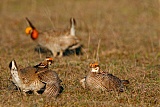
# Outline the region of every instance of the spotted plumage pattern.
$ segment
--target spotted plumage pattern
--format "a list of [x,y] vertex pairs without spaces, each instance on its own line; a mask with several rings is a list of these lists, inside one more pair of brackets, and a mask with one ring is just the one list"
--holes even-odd
[[12,79],[11,81],[22,91],[25,96],[26,94],[26,92],[31,91],[38,95],[39,93],[37,92],[45,87],[43,94],[49,97],[57,97],[59,95],[61,84],[60,86],[61,81],[58,76],[57,73],[47,68],[42,68],[38,69],[35,67],[31,67],[31,66],[20,69],[19,70],[16,64],[15,60],[12,60],[9,65],[11,73]]
[[43,70],[45,71],[40,71],[38,74],[38,76],[41,82],[45,83],[46,84],[46,88],[44,92],[45,95],[53,96],[57,97],[57,96],[59,93],[61,89],[60,84],[62,82],[59,78],[57,74],[57,73],[54,72],[50,70]]
[[108,91],[115,90],[121,92],[125,91],[124,90],[124,86],[125,84],[129,84],[129,81],[127,80],[122,80],[117,77],[113,75],[108,73],[109,72],[102,72],[100,69],[100,67],[98,63],[94,63],[90,64],[90,66],[91,70],[87,76],[80,81],[81,84],[83,88],[88,88],[92,90],[97,89],[104,91]]

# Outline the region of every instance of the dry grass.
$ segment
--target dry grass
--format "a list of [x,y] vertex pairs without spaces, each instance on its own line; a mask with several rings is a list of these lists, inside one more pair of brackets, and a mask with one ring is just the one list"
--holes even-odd
[[[160,32],[159,28],[160,16],[160,5],[158,0],[131,0],[133,1],[123,0],[118,1],[116,0],[103,1],[89,0],[67,0],[69,1],[63,0],[57,1],[49,0],[46,2],[42,0],[25,0],[21,1],[15,0],[2,0],[0,4],[0,55],[0,102],[0,106],[7,106],[38,107],[50,105],[51,106],[100,106],[117,107],[121,106],[126,107],[149,107],[151,106],[156,107],[160,106],[160,51]],[[24,17],[29,17],[38,29],[61,28],[65,28],[69,26],[69,18],[74,17],[77,21],[77,34],[82,40],[84,46],[83,51],[83,55],[78,56],[74,55],[66,56],[62,58],[57,58],[51,68],[57,72],[62,80],[62,84],[64,88],[63,93],[55,100],[48,101],[42,96],[36,96],[32,95],[24,97],[17,91],[7,90],[10,83],[8,79],[10,74],[8,66],[9,62],[13,59],[16,59],[17,63],[23,66],[34,65],[43,60],[47,56],[44,54],[41,55],[34,51],[36,45],[29,37],[25,36],[24,30],[27,25]],[[98,59],[103,70],[106,70],[122,79],[129,79],[130,84],[124,93],[118,94],[114,92],[94,92],[82,89],[78,81],[85,76],[89,69],[88,67],[89,63]]]

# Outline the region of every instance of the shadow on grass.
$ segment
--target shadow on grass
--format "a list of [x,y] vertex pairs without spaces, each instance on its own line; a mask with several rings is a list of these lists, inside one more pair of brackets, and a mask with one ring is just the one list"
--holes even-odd
[[[83,55],[82,50],[82,46],[78,48],[77,48],[74,50],[67,50],[69,49],[65,50],[66,51],[62,54],[65,56],[76,55]],[[52,52],[48,49],[39,45],[38,45],[35,47],[35,51],[42,54],[46,54],[48,56],[53,56]],[[59,56],[59,53],[58,54]]]
[[[18,88],[12,81],[8,88],[8,90],[13,91],[17,91],[21,89],[18,89]],[[46,84],[44,87],[37,91],[39,95],[40,94],[43,94],[44,90],[45,92],[46,86]],[[25,93],[29,95],[33,94],[33,91],[29,90],[31,91],[28,91]],[[61,85],[60,87],[60,89],[59,93],[62,93],[64,89]]]

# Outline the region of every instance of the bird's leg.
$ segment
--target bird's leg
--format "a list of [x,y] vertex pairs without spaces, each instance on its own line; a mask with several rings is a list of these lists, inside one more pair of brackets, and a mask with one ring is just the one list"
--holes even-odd
[[85,85],[86,79],[84,78],[80,80],[80,82],[83,88],[85,89],[86,87],[86,83]]
[[33,90],[34,94],[39,95],[38,91],[37,93],[38,90],[34,90],[34,92]]
[[24,91],[21,93],[25,96],[27,96],[26,92]]
[[57,52],[54,52],[53,55],[55,58],[57,56]]
[[62,57],[63,55],[63,51],[61,50],[59,54],[59,57]]

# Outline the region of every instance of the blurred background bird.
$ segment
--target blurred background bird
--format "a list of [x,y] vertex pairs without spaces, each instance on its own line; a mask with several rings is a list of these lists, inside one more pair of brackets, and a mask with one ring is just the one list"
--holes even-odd
[[69,29],[65,29],[61,30],[53,29],[47,31],[43,31],[41,32],[37,30],[28,18],[26,18],[27,21],[29,25],[30,26],[25,29],[26,34],[31,36],[32,40],[33,40],[39,44],[41,46],[49,49],[52,53],[55,58],[57,56],[62,57],[65,51],[66,53],[66,50],[75,50],[76,52],[76,49],[80,49],[82,45],[81,46],[80,40],[77,36],[75,30],[76,32],[75,28],[76,22],[74,18],[71,18],[70,21],[70,27]]

